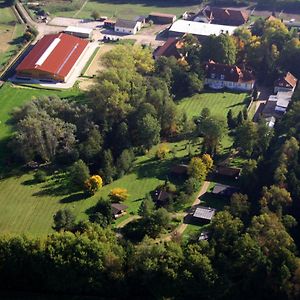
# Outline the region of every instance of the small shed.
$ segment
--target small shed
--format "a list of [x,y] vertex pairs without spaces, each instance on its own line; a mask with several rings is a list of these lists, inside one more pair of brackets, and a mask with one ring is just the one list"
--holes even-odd
[[193,218],[196,220],[203,221],[208,222],[206,221],[210,222],[214,216],[216,212],[216,210],[215,208],[200,206],[198,206],[195,211],[193,215]]
[[221,196],[231,197],[234,193],[236,193],[240,191],[241,190],[237,187],[226,185],[221,184],[217,183],[214,187],[212,193],[213,194]]
[[228,177],[232,178],[237,179],[239,178],[241,173],[241,169],[239,168],[224,166],[217,166],[215,173],[219,175]]
[[104,28],[114,30],[116,22],[115,20],[108,19],[104,21],[104,25],[103,26]]
[[151,14],[150,12],[148,19],[152,21],[153,21],[154,24],[168,24],[172,23],[176,21],[176,15],[170,14],[161,13],[157,12],[152,12]]
[[128,208],[127,206],[120,203],[112,203],[111,206],[113,215],[115,219],[119,218],[120,217],[125,214],[126,214],[126,209]]
[[172,196],[172,193],[170,193],[166,191],[163,189],[156,189],[154,193],[154,200],[158,206],[162,206],[165,205]]
[[68,26],[64,31],[65,33],[82,38],[88,38],[88,39],[92,38],[93,29],[91,28],[82,27],[72,26]]

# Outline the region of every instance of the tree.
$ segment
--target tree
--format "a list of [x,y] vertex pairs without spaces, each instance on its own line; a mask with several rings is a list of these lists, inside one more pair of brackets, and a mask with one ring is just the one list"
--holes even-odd
[[242,218],[249,215],[250,204],[248,201],[248,197],[249,196],[238,193],[234,193],[231,198],[230,201],[230,212],[233,216],[237,217]]
[[202,159],[197,157],[193,157],[195,158],[192,158],[188,166],[188,173],[191,178],[195,178],[197,180],[201,181],[205,180],[208,171],[206,166]]
[[99,19],[100,15],[98,11],[92,11],[91,16],[91,17],[95,20]]
[[126,174],[133,170],[134,163],[135,157],[134,153],[132,149],[126,149],[124,150],[123,150],[120,156],[117,160],[117,170],[120,177],[124,174]]
[[214,164],[212,157],[208,154],[203,154],[201,157],[201,158],[207,169],[209,172],[213,167],[213,162]]
[[69,169],[69,178],[71,183],[81,188],[82,188],[85,186],[85,182],[89,179],[90,175],[89,169],[87,165],[81,160],[77,160]]
[[161,144],[160,144],[156,152],[156,157],[161,160],[166,158],[167,154],[171,151],[170,150],[167,144],[163,143]]
[[73,229],[75,222],[75,216],[70,209],[60,209],[54,216],[53,218],[54,222],[54,229],[58,231],[65,230],[69,231]]
[[160,133],[161,127],[157,119],[152,116],[148,113],[146,116],[141,119],[138,123],[138,134],[139,144],[143,146],[147,149],[150,149],[152,146],[157,144],[160,140]]
[[127,189],[121,188],[115,188],[111,190],[109,194],[109,197],[112,202],[123,202],[127,200],[129,196]]
[[190,178],[186,180],[184,186],[185,192],[189,195],[191,195],[199,190],[201,182],[196,178],[192,177],[190,177]]
[[110,224],[112,223],[113,219],[113,215],[111,206],[111,202],[102,198],[100,198],[100,199],[97,203],[93,209],[93,212],[90,217],[90,221],[94,222],[98,224],[102,227],[105,228]]
[[236,56],[237,50],[235,41],[233,37],[228,35],[229,34],[221,34],[217,36],[213,35],[209,36],[207,40],[202,46],[202,60],[207,61],[211,59],[219,63],[227,64],[231,65],[235,64],[236,60]]
[[98,175],[94,175],[89,178],[89,179],[85,181],[85,188],[89,194],[94,195],[102,186],[102,182],[103,184],[102,178]]
[[112,182],[116,174],[116,169],[114,165],[114,162],[112,154],[110,150],[108,149],[109,150],[105,150],[103,154],[103,163],[102,161],[103,166],[102,170],[103,172],[103,176],[106,183],[108,184]]
[[233,116],[232,109],[229,109],[228,113],[227,114],[227,124],[229,129],[234,129],[236,125],[236,122]]
[[216,117],[212,117],[200,118],[198,121],[197,126],[197,130],[199,135],[203,136],[203,152],[206,152],[210,154],[215,154],[217,151],[221,140],[225,132],[225,123],[223,119],[220,119]]
[[46,172],[42,170],[39,170],[35,172],[34,176],[34,180],[39,183],[45,182],[47,180],[47,176]]
[[283,208],[291,204],[292,203],[292,199],[290,194],[285,188],[281,188],[277,186],[273,185],[270,188],[264,187],[263,188],[262,196],[260,200],[260,203],[263,210],[267,208],[281,216]]
[[247,156],[251,156],[257,143],[257,125],[253,122],[249,121],[245,121],[243,124],[238,127],[237,127],[234,139],[235,143],[234,141],[236,147],[240,147],[245,155]]
[[155,204],[152,199],[150,195],[147,195],[145,199],[142,201],[138,212],[141,217],[143,217],[147,218],[151,216],[154,211],[155,207]]

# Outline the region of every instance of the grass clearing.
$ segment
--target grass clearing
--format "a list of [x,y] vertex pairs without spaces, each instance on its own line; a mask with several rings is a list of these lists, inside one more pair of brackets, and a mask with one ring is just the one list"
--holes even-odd
[[225,118],[229,110],[232,109],[234,115],[236,115],[242,110],[249,105],[250,102],[246,93],[217,92],[206,92],[199,94],[197,94],[191,97],[182,99],[179,103],[179,108],[187,113],[188,118],[192,119],[194,117],[200,115],[202,109],[206,107],[210,109],[212,115],[213,115]]
[[5,5],[5,1],[0,1],[0,71],[13,55],[17,53],[17,51],[21,48],[22,44],[22,37],[24,33],[26,28],[24,24],[19,24],[17,19],[14,13],[11,8]]
[[[99,12],[101,16],[103,16],[130,19],[140,15],[147,15],[151,12],[155,11],[163,13],[170,13],[179,16],[186,11],[195,11],[199,9],[200,5],[199,1],[193,0],[180,1],[172,0],[164,1],[166,0],[137,0],[133,1],[119,0],[89,0],[82,10],[75,16],[78,18],[91,18],[91,14],[94,10]],[[85,0],[74,0],[71,5],[67,5],[62,1],[44,1],[46,4],[45,9],[53,15],[58,16],[71,17],[80,10],[80,9]]]

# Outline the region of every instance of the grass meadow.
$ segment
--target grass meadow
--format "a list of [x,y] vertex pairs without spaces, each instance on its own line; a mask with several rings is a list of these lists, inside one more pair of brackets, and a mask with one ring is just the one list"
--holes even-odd
[[131,1],[121,0],[89,0],[85,6],[81,10],[80,8],[85,1],[81,0],[75,0],[72,4],[67,6],[61,1],[44,1],[47,3],[46,8],[52,15],[68,17],[91,18],[91,11],[98,11],[101,16],[114,17],[130,19],[140,15],[147,15],[151,12],[155,12],[170,13],[179,16],[186,11],[194,11],[200,8],[200,2],[195,0],[135,0]]
[[[128,207],[128,214],[119,219],[115,224],[118,224],[137,212],[142,199],[159,185],[169,178],[170,167],[176,162],[184,162],[190,152],[193,155],[199,153],[200,149],[199,140],[193,144],[189,144],[188,141],[169,143],[169,148],[174,151],[163,162],[155,159],[156,146],[144,156],[137,157],[134,171],[111,184],[105,186],[93,197],[85,198],[82,192],[70,192],[65,186],[67,181],[66,174],[61,171],[48,170],[49,175],[46,182],[37,184],[33,180],[33,172],[21,173],[8,176],[0,180],[0,231],[8,233],[28,233],[34,235],[44,235],[52,232],[53,216],[57,210],[68,207],[72,210],[79,220],[88,218],[88,214],[101,196],[106,198],[113,187],[120,187],[128,189],[129,197],[125,202]],[[78,96],[80,92],[77,88],[64,91],[57,91],[24,87],[15,87],[10,84],[4,84],[0,90],[0,100],[1,104],[0,115],[0,159],[2,171],[5,166],[6,140],[12,135],[12,129],[9,124],[10,114],[15,106],[20,106],[34,97],[55,94],[63,98]],[[219,93],[206,93],[181,100],[179,105],[182,110],[186,110],[190,118],[200,113],[202,108],[209,107],[212,113],[222,116],[226,115],[228,109],[232,107],[236,113],[244,107],[245,94]],[[207,206],[211,200],[207,199]]]
[[21,42],[21,38],[25,31],[25,25],[17,23],[17,20],[11,8],[4,5],[4,1],[0,1],[0,70],[8,61],[12,55],[14,55],[20,46]]
[[232,109],[234,115],[236,115],[247,106],[248,106],[249,102],[248,95],[245,93],[218,92],[217,92],[210,91],[212,92],[206,92],[201,94],[197,94],[191,97],[182,99],[179,103],[179,106],[181,110],[186,112],[187,116],[191,119],[196,116],[199,116],[203,108],[209,108],[212,115],[222,117],[226,119],[226,116],[229,110]]

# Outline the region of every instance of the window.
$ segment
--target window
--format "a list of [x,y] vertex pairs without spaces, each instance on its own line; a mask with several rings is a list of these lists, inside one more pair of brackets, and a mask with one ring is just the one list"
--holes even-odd
[[221,76],[221,80],[224,80],[225,77],[222,73]]
[[215,73],[212,73],[211,75],[211,79],[212,77],[214,80],[215,76]]

